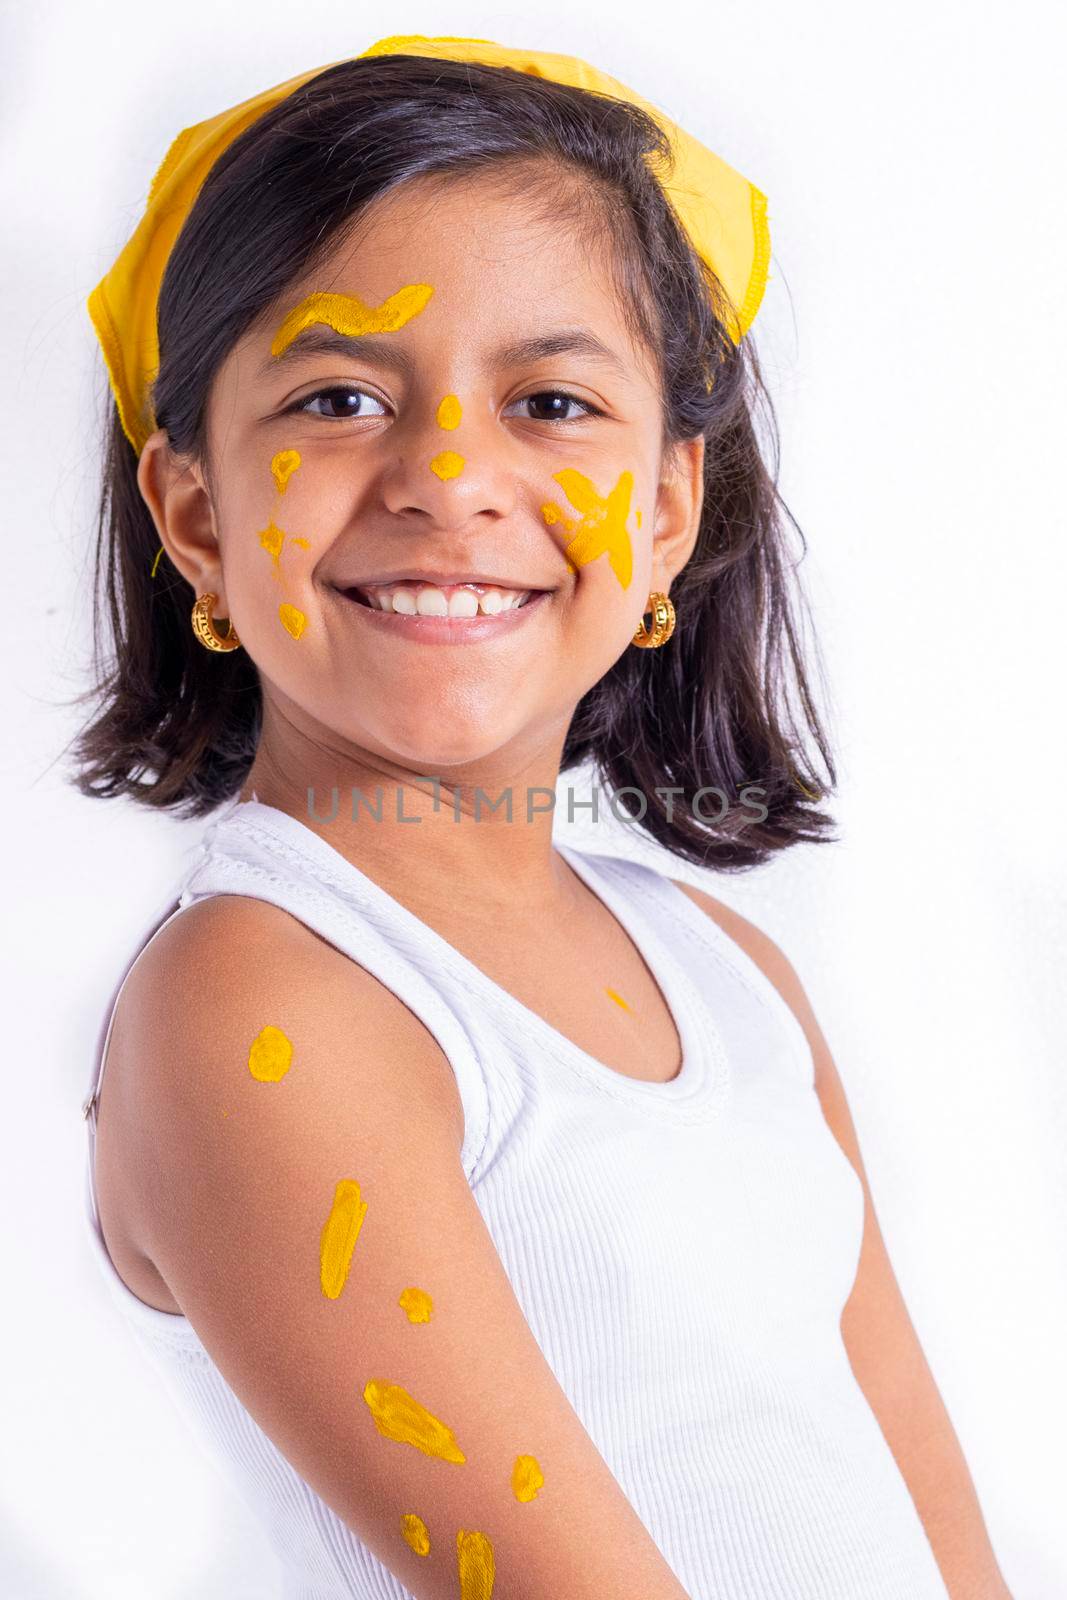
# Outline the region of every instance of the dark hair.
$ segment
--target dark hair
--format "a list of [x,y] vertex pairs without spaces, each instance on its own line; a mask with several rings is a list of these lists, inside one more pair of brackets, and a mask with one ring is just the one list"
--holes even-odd
[[[169,256],[157,305],[160,363],[153,391],[154,415],[176,451],[206,462],[206,404],[212,380],[232,346],[293,280],[325,258],[374,198],[414,177],[459,177],[487,167],[527,205],[539,205],[548,179],[554,216],[563,202],[589,240],[608,236],[625,316],[654,359],[661,385],[664,444],[705,436],[704,509],[696,547],[672,589],[678,618],[672,639],[656,650],[627,649],[577,706],[563,749],[561,771],[590,760],[609,790],[638,789],[648,806],[633,822],[678,856],[729,871],[755,866],[795,842],[824,842],[833,818],[813,805],[827,795],[800,746],[810,733],[834,783],[832,757],[809,690],[792,602],[786,523],[801,533],[778,493],[778,425],[749,336],[735,346],[727,331],[732,307],[720,282],[695,252],[648,160],[669,170],[670,142],[653,119],[631,104],[504,68],[398,55],[349,60],[319,73],[248,127],[212,166]],[[162,559],[157,570],[158,533],[136,482],[137,460],[112,404],[95,565],[95,651],[94,718],[73,740],[77,788],[87,796],[119,796],[193,816],[205,815],[238,793],[256,752],[263,711],[258,671],[244,649],[220,657],[203,649],[190,628],[191,590]],[[717,788],[725,797],[725,814],[715,823],[688,804],[700,788]],[[772,474],[762,458],[756,424],[762,406],[774,455]],[[799,724],[790,703],[793,679],[800,697]],[[681,805],[655,792],[681,789]]]

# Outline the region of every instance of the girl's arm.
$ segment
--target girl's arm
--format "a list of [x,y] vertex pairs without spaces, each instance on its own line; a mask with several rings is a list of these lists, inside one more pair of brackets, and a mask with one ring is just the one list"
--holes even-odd
[[122,995],[121,1059],[137,1068],[109,1080],[108,1115],[137,1178],[135,1233],[237,1397],[303,1478],[418,1600],[449,1600],[490,1590],[514,1600],[687,1600],[687,1596],[569,1402],[528,1325],[461,1165],[463,1110],[449,1061],[420,1021],[383,984],[275,905],[226,894],[191,907],[143,951]]
[[883,1240],[848,1103],[830,1051],[795,969],[770,937],[731,908],[688,883],[674,880],[766,973],[795,1013],[811,1045],[815,1066],[815,1088],[827,1123],[862,1182],[866,1201],[862,1249],[855,1283],[841,1319],[842,1334],[853,1370],[904,1477],[953,1600],[1013,1600],[996,1559],[963,1452],[912,1323]]

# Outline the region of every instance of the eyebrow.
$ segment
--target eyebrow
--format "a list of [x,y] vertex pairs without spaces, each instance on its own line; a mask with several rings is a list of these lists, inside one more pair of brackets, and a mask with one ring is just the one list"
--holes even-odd
[[[317,355],[332,355],[357,359],[362,358],[410,377],[415,365],[412,355],[388,335],[351,335],[342,333],[327,324],[315,323],[303,329],[278,357],[269,356],[257,370],[257,377],[264,378],[302,359]],[[623,379],[630,377],[625,362],[587,328],[563,328],[550,334],[530,337],[498,347],[491,357],[492,364],[503,368],[530,364],[560,354],[572,353],[586,356],[607,366]]]

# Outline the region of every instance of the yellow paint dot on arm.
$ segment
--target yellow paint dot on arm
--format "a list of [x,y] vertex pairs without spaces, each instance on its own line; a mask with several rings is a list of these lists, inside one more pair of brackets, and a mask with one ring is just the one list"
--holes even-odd
[[416,1287],[408,1287],[403,1290],[399,1297],[399,1303],[412,1323],[425,1323],[431,1319],[433,1302],[429,1293]]
[[275,1026],[267,1025],[262,1029],[253,1042],[249,1052],[248,1063],[252,1076],[262,1082],[276,1082],[281,1080],[290,1068],[292,1056],[292,1044],[283,1031]]
[[420,1517],[413,1513],[408,1513],[401,1516],[401,1531],[404,1538],[410,1547],[417,1555],[426,1556],[430,1550],[430,1541],[426,1525]]
[[606,988],[605,993],[617,1003],[623,1009],[629,1011],[632,1009],[629,1005],[617,992],[610,988]]
[[454,430],[459,424],[462,417],[462,407],[456,395],[446,395],[440,403],[437,412],[437,422],[440,427],[447,430]]
[[524,1503],[532,1501],[544,1484],[544,1478],[536,1458],[531,1455],[521,1455],[516,1458],[512,1475],[512,1489],[517,1500]]
[[451,1429],[429,1412],[401,1386],[371,1379],[365,1386],[363,1396],[380,1434],[386,1438],[411,1445],[430,1456],[458,1463],[466,1462],[466,1457],[459,1448]]
[[288,603],[282,603],[279,608],[279,616],[283,625],[294,639],[299,639],[306,625],[306,617],[300,610]]
[[460,1600],[491,1600],[495,1577],[495,1562],[492,1544],[487,1536],[481,1531],[462,1529],[457,1530],[457,1559],[460,1590]]
[[362,1201],[359,1182],[349,1179],[340,1179],[336,1186],[331,1210],[320,1235],[320,1280],[323,1294],[332,1299],[338,1298],[346,1282],[352,1254],[367,1211],[367,1203]]
[[431,470],[442,480],[450,479],[459,475],[464,465],[464,457],[452,451],[445,451],[434,457],[430,464]]
[[372,308],[356,296],[327,292],[312,293],[288,313],[279,327],[271,346],[271,356],[279,356],[303,329],[316,323],[325,323],[344,335],[357,336],[363,334],[397,331],[425,307],[433,293],[432,286],[417,284],[403,287],[378,306]]
[[299,452],[294,449],[287,449],[276,453],[271,462],[271,472],[280,494],[284,494],[291,476],[301,464],[301,458]]

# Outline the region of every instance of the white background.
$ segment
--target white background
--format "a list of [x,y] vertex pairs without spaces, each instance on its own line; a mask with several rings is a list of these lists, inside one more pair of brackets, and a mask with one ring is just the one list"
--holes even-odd
[[1064,407],[1063,47],[1050,9],[898,2],[878,10],[841,3],[613,4],[606,36],[588,0],[529,8],[408,6],[184,0],[181,6],[58,4],[4,7],[0,116],[4,189],[2,459],[4,484],[3,865],[12,943],[7,955],[2,1185],[4,1414],[0,1437],[0,1591],[11,1600],[256,1600],[276,1593],[275,1569],[255,1520],[197,1444],[110,1306],[83,1234],[84,1094],[100,1012],[128,946],[167,893],[201,827],[81,798],[64,782],[61,752],[79,719],[63,702],[87,685],[91,522],[105,377],[83,302],[139,218],[151,175],[177,130],[288,77],[358,51],[388,32],[456,33],[584,56],[644,94],[757,183],[770,198],[773,274],[754,330],[784,434],[781,485],[810,546],[802,568],[831,684],[841,844],[794,854],[750,878],[706,880],[783,944],[810,991],[847,1089],[890,1253],[976,1482],[995,1547],[1016,1600],[1067,1595],[1063,1443],[1067,1434],[1066,985],[1063,715],[1064,524],[1060,476]]

